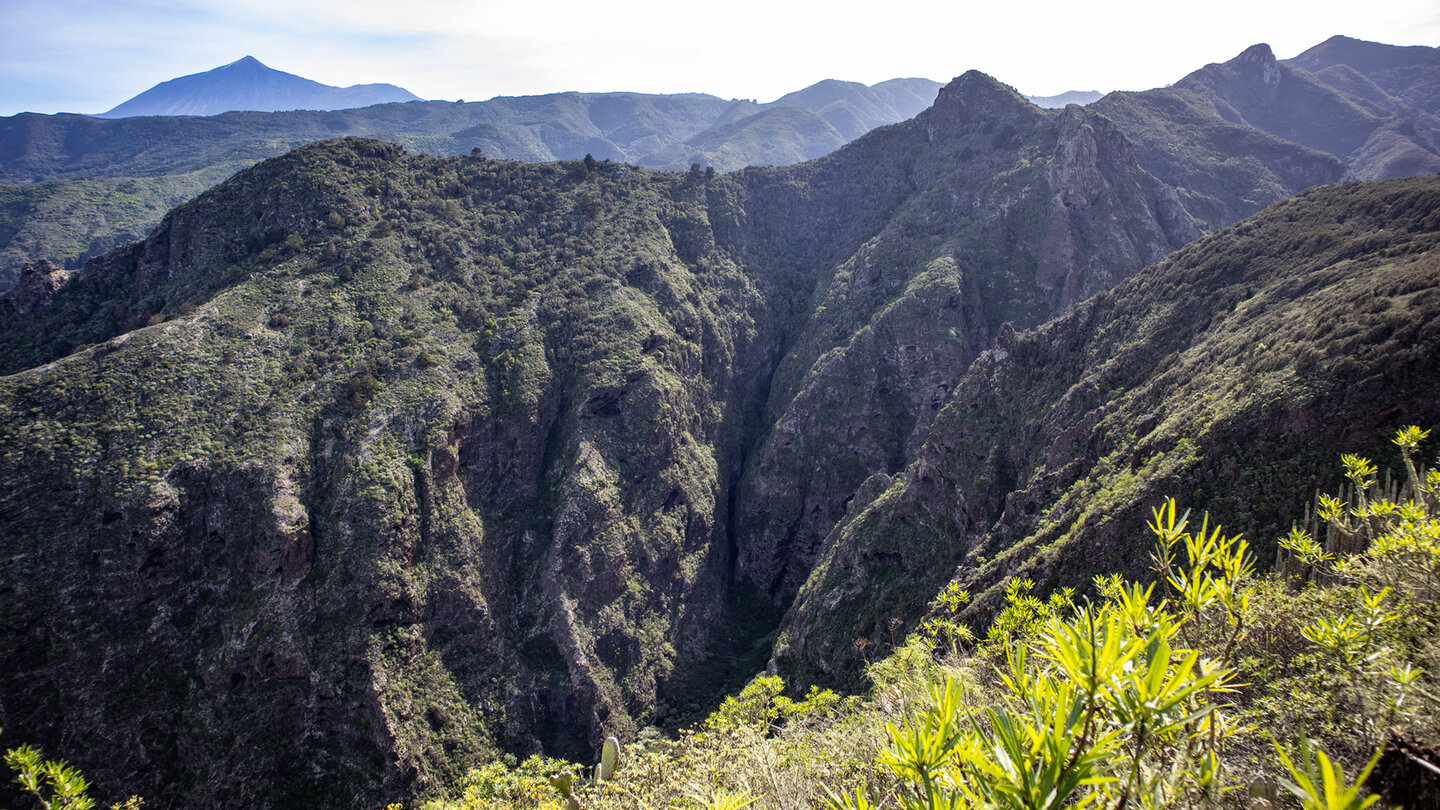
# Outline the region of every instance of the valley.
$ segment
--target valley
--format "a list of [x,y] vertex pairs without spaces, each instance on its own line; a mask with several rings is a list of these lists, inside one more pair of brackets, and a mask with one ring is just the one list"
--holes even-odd
[[[761,110],[708,97],[577,94],[465,104],[418,102],[347,111],[106,120],[18,115],[0,124],[8,252],[46,245],[36,220],[70,215],[97,247],[57,254],[78,268],[26,262],[0,301],[0,658],[0,727],[70,759],[109,797],[138,793],[153,807],[376,806],[456,795],[476,768],[537,753],[589,762],[606,736],[632,743],[704,710],[737,658],[759,648],[798,699],[814,685],[863,695],[885,655],[902,655],[951,585],[971,596],[950,615],[981,636],[1023,578],[1039,593],[1092,589],[1095,575],[1150,576],[1145,522],[1168,496],[1245,534],[1263,569],[1282,559],[1277,542],[1321,491],[1339,487],[1341,452],[1400,463],[1387,438],[1403,425],[1440,425],[1440,193],[1430,49],[1397,53],[1339,38],[1282,63],[1263,45],[1162,88],[1045,111],[993,77],[971,70],[942,87],[820,85]],[[103,230],[139,227],[104,195],[189,196],[140,239],[105,249]],[[773,151],[776,166],[739,147],[747,137]],[[787,141],[821,120],[832,134]]]

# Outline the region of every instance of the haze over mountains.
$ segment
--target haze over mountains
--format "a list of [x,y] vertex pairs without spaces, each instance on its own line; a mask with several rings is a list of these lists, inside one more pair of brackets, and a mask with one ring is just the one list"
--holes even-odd
[[[727,172],[748,165],[784,165],[819,157],[873,128],[910,118],[933,100],[938,83],[921,79],[898,79],[872,86],[829,80],[765,104],[696,94],[672,96],[617,93],[498,98],[479,103],[415,102],[346,110],[151,117],[103,120],[82,116],[21,114],[0,121],[0,242],[0,290],[13,285],[25,263],[42,258],[71,269],[112,246],[143,235],[163,211],[243,166],[316,139],[346,135],[377,137],[433,154],[463,154],[479,147],[488,156],[534,161],[592,156],[655,168],[683,170],[693,163]],[[1231,149],[1214,145],[1218,138],[1259,142],[1266,134],[1293,143],[1300,132],[1325,131],[1304,144],[1343,160],[1342,177],[1380,178],[1440,170],[1436,138],[1435,48],[1390,46],[1336,37],[1287,62],[1278,64],[1268,49],[1196,71],[1170,87],[1137,93],[1114,93],[1094,104],[1119,123],[1146,158],[1148,170],[1166,175],[1185,195],[1196,193],[1184,179],[1198,161],[1209,162],[1206,172],[1247,172],[1223,165]],[[191,78],[191,90],[214,79],[218,94],[246,75],[264,79],[244,92],[260,93],[264,88],[321,85],[244,60]],[[1269,182],[1245,209],[1203,213],[1206,221],[1223,222],[1256,210],[1299,176]],[[1333,166],[1315,175],[1315,154],[1284,170],[1334,179]],[[1249,81],[1267,69],[1275,82]],[[1031,99],[1044,107],[1064,99]]]
[[104,118],[147,116],[210,115],[233,111],[330,110],[364,107],[384,103],[416,101],[420,98],[402,88],[388,84],[366,84],[337,88],[267,67],[252,56],[246,56],[234,62],[202,73],[181,77],[163,82],[99,115]]
[[[1423,171],[1435,156],[1432,52],[1333,40],[1307,53],[1318,71],[1277,61],[1265,45],[1196,71],[1173,86],[1047,111],[977,70],[954,79],[913,117],[864,132],[816,160],[727,171],[645,171],[629,155],[746,153],[853,131],[924,96],[924,85],[821,83],[779,107],[693,96],[570,94],[469,104],[414,102],[355,111],[104,120],[74,116],[17,116],[0,123],[0,173],[16,185],[74,192],[112,168],[114,190],[260,156],[270,141],[344,134],[348,126],[400,132],[411,150],[373,138],[324,139],[246,168],[166,214],[147,237],[94,258],[73,273],[35,262],[0,302],[0,721],[7,733],[64,752],[112,796],[138,791],[160,807],[378,806],[453,790],[471,765],[541,751],[588,758],[598,740],[675,718],[770,658],[795,687],[859,684],[868,649],[917,625],[938,589],[953,580],[976,594],[966,616],[982,627],[1010,575],[1031,576],[1043,590],[1145,565],[1137,525],[1166,494],[1222,512],[1266,560],[1341,452],[1376,450],[1395,423],[1440,423],[1440,177],[1333,183]],[[541,163],[499,158],[506,148],[550,156]]]
[[[940,84],[926,79],[896,79],[869,87],[854,82],[825,81],[767,104],[695,94],[665,96],[630,93],[565,93],[468,103],[422,102],[380,104],[361,109],[269,113],[232,112],[215,115],[154,115],[106,120],[88,116],[20,114],[0,121],[0,235],[0,291],[12,285],[26,262],[42,258],[71,269],[116,244],[141,237],[167,209],[244,166],[314,140],[353,134],[378,137],[431,153],[462,154],[480,148],[486,155],[531,161],[593,156],[682,171],[695,163],[725,171],[749,165],[782,165],[819,157],[877,126],[906,119],[928,106]],[[189,78],[177,96],[166,83],[132,101],[161,92],[165,103],[192,103],[212,110],[232,105],[263,107],[307,106],[298,100],[319,84],[243,61]],[[333,87],[321,94],[333,101]]]

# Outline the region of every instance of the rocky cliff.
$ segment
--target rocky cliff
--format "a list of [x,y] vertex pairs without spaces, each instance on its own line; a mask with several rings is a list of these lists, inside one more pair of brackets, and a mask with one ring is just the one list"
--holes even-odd
[[715,543],[731,444],[724,430],[749,397],[745,360],[766,336],[763,300],[710,232],[711,196],[722,200],[730,184],[640,173],[617,164],[529,167],[471,159],[417,159],[375,142],[322,144],[257,168],[174,213],[148,241],[90,264],[31,324],[79,323],[92,346],[0,380],[4,537],[0,726],[72,756],[100,784],[140,792],[160,806],[359,805],[432,788],[501,750],[585,754],[598,734],[630,736],[655,707],[676,664],[701,655],[725,591],[725,545]]
[[[1104,118],[1074,106],[1057,113],[1042,112],[997,81],[972,71],[946,87],[931,110],[884,133],[886,154],[915,157],[902,168],[913,194],[859,250],[823,272],[789,351],[776,372],[765,413],[766,427],[740,485],[735,529],[743,539],[739,571],[782,604],[791,600],[813,564],[820,542],[842,516],[858,487],[872,474],[895,474],[914,457],[938,408],[974,356],[987,347],[1004,323],[1034,326],[1171,252],[1199,234],[1174,192],[1138,167],[1126,139]],[[851,149],[836,156],[835,163],[868,156]]]
[[[147,239],[92,260],[65,284],[29,283],[41,296],[8,294],[0,341],[0,651],[0,727],[74,760],[109,793],[140,791],[157,806],[360,806],[437,791],[500,751],[583,755],[605,734],[630,735],[677,703],[735,618],[735,594],[750,588],[791,611],[782,663],[826,678],[854,674],[842,650],[902,606],[921,606],[972,547],[1005,561],[972,577],[985,585],[1028,560],[1020,528],[977,540],[996,513],[1045,515],[1032,442],[1046,414],[1063,423],[1054,459],[1091,458],[1085,431],[1123,393],[1135,419],[1174,407],[1134,396],[1150,366],[1256,295],[1283,311],[1281,289],[1210,240],[1157,276],[1220,291],[1195,299],[1133,281],[1126,294],[1084,302],[1199,235],[1187,196],[1145,168],[1144,154],[1112,120],[1077,107],[1043,112],[984,74],[968,73],[946,87],[931,110],[805,165],[735,172],[653,173],[597,159],[533,165],[470,157],[430,158],[369,139],[323,142],[257,165],[172,212]],[[1434,202],[1431,187],[1415,184],[1410,208],[1373,196],[1336,231],[1312,218],[1285,232],[1278,213],[1234,248],[1325,268],[1383,250],[1363,226]],[[1047,367],[1033,337],[1114,322],[1106,338],[1135,351],[1097,380],[1087,364]],[[934,496],[923,536],[887,505],[925,483],[964,494],[965,512]],[[1143,302],[1170,299],[1190,329],[1137,344],[1140,326],[1169,323]],[[1246,206],[1217,183],[1206,197],[1226,212]],[[1245,339],[1277,341],[1277,325],[1255,321]],[[1375,326],[1367,320],[1351,351],[1361,364]],[[1377,309],[1390,333],[1430,338]],[[1108,469],[1131,457],[1096,439]],[[1015,332],[1069,311],[1061,325],[1017,337]]]
[[914,626],[936,594],[951,581],[975,595],[961,616],[981,631],[1002,600],[1003,583],[1014,577],[1033,579],[1041,593],[1065,586],[1085,590],[1094,574],[1117,572],[1144,579],[1149,549],[1135,545],[1151,509],[1167,496],[1225,517],[1228,530],[1247,535],[1262,565],[1274,560],[1274,541],[1303,511],[1316,485],[1330,486],[1337,454],[1362,448],[1398,465],[1398,456],[1382,442],[1394,425],[1440,423],[1440,381],[1433,372],[1440,347],[1440,181],[1433,177],[1371,185],[1354,183],[1312,190],[1194,244],[1040,328],[1017,334],[1006,329],[954,384],[914,461],[894,476],[872,480],[846,517],[825,539],[819,561],[785,620],[774,663],[793,677],[855,683],[868,648]]

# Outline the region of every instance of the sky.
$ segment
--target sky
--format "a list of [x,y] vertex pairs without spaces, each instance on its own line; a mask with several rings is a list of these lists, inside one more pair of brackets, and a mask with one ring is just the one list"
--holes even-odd
[[1139,90],[1167,85],[1207,63],[1224,61],[1262,41],[1286,59],[1336,34],[1397,45],[1440,45],[1440,3],[1435,0],[1208,0],[1185,4],[1137,0],[971,0],[802,3],[785,0],[733,0],[707,4],[650,0],[234,0],[0,0],[0,116],[24,111],[100,113],[164,80],[216,68],[249,54],[272,67],[334,86],[387,81],[428,99],[465,100],[566,91],[698,92],[765,102],[827,78],[873,83],[896,77],[923,77],[943,81],[977,68],[1029,95],[1052,95],[1068,90]]

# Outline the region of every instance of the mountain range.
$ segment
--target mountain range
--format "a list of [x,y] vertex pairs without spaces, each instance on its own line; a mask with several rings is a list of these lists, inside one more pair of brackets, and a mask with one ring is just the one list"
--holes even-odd
[[[784,165],[822,156],[870,129],[910,118],[932,102],[938,83],[921,79],[897,79],[871,86],[829,80],[765,104],[702,95],[564,94],[494,99],[478,103],[415,102],[327,112],[233,113],[203,117],[147,117],[105,121],[83,116],[21,114],[0,121],[0,290],[12,285],[26,262],[43,258],[71,270],[116,244],[142,237],[164,211],[239,168],[316,139],[349,135],[376,137],[434,154],[465,154],[478,147],[485,155],[531,161],[579,158],[586,154],[647,167],[683,171],[692,163],[726,172],[749,165]],[[1342,160],[1339,176],[1309,156],[1292,168],[1274,167],[1293,176],[1263,180],[1252,192],[1230,189],[1230,200],[1250,200],[1242,209],[1209,211],[1200,199],[1188,205],[1213,225],[1234,220],[1297,188],[1342,176],[1372,179],[1439,171],[1434,82],[1435,48],[1404,48],[1335,37],[1293,59],[1278,63],[1268,48],[1196,71],[1170,87],[1138,93],[1113,93],[1095,103],[1139,146],[1148,171],[1162,173],[1183,194],[1195,194],[1185,176],[1198,161],[1206,161],[1205,173],[1245,183],[1253,166],[1224,166],[1233,150],[1225,141],[1250,141],[1243,149],[1282,153],[1302,130],[1330,133],[1304,145]],[[1269,70],[1275,83],[1252,85],[1241,73]],[[1063,96],[1030,100],[1045,107],[1067,100]],[[241,62],[199,76],[223,75]],[[1330,124],[1317,128],[1314,117],[1323,115]],[[1282,142],[1261,143],[1267,133]]]
[[[146,238],[108,251],[75,271],[33,261],[0,303],[0,656],[0,727],[66,755],[111,794],[141,793],[158,806],[371,806],[445,793],[475,764],[541,751],[588,758],[598,741],[685,718],[733,680],[771,665],[795,685],[857,686],[870,650],[901,639],[949,582],[976,595],[963,616],[982,627],[1012,577],[1030,577],[1041,590],[1088,583],[1095,572],[1144,573],[1138,527],[1163,496],[1223,512],[1266,561],[1343,450],[1380,454],[1386,427],[1440,424],[1440,178],[1363,179],[1425,167],[1434,114],[1420,107],[1431,53],[1332,40],[1306,54],[1322,62],[1360,53],[1363,66],[1300,68],[1258,46],[1165,88],[1046,111],[979,71],[956,77],[915,117],[872,129],[816,160],[732,171],[649,171],[589,149],[568,160],[522,163],[479,152],[432,156],[369,137],[321,140],[244,169],[167,213]],[[655,132],[707,98],[564,96],[542,102],[582,110],[645,110]],[[832,129],[906,93],[825,86],[801,100]],[[37,138],[0,140],[4,171],[62,171],[73,157]],[[149,161],[211,154],[182,127],[225,117],[164,120]],[[451,120],[435,102],[373,108],[413,111],[445,142]],[[8,121],[31,132],[101,132],[62,116]],[[1366,106],[1335,77],[1377,75]],[[728,121],[779,127],[783,105]],[[116,155],[97,134],[88,161]],[[616,147],[644,139],[606,131]]]
[[144,116],[206,116],[231,111],[332,110],[367,107],[375,104],[419,101],[419,97],[399,87],[388,84],[370,84],[335,87],[267,67],[252,56],[246,56],[235,62],[204,72],[165,81],[99,115],[103,118],[122,118]]
[[[378,137],[437,154],[467,154],[477,148],[487,155],[530,161],[580,158],[586,154],[658,168],[684,170],[694,162],[724,171],[750,165],[788,164],[822,156],[872,128],[906,119],[928,106],[940,84],[926,79],[897,79],[871,86],[828,80],[765,105],[698,94],[664,96],[629,93],[588,94],[572,93],[495,99],[475,103],[413,102],[334,111],[232,112],[209,116],[155,116],[103,120],[88,116],[20,114],[0,121],[0,290],[12,285],[26,262],[42,258],[72,269],[112,246],[142,237],[165,211],[246,165],[314,140],[349,135]],[[245,60],[199,77],[254,73],[238,68]],[[274,81],[246,87],[246,92],[267,93]]]

